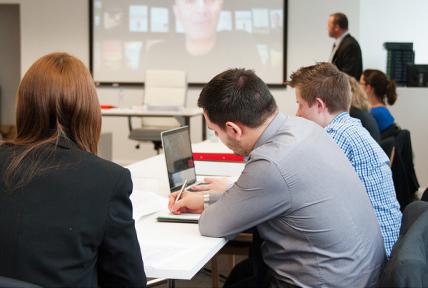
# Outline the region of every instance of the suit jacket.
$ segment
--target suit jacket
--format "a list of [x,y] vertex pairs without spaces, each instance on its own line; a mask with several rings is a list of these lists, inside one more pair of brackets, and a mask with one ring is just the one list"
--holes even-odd
[[367,129],[370,134],[375,141],[380,144],[381,142],[381,138],[379,129],[375,119],[373,117],[370,113],[369,111],[360,109],[355,107],[351,106],[350,111],[349,113],[351,117],[359,119],[361,122],[363,127]]
[[354,77],[358,82],[362,73],[362,55],[360,47],[356,39],[349,34],[343,38],[338,47],[332,59],[332,63],[336,65],[338,69],[353,77]]
[[[41,162],[46,169],[37,175],[25,185],[14,190],[6,189],[3,179],[4,172],[16,147],[0,145],[0,275],[34,283],[46,287],[105,287],[146,286],[146,279],[139,245],[132,216],[132,204],[129,198],[132,191],[132,182],[128,170],[79,149],[76,144],[66,138],[60,138],[58,145],[48,144],[42,149]],[[26,165],[21,174],[30,167]]]

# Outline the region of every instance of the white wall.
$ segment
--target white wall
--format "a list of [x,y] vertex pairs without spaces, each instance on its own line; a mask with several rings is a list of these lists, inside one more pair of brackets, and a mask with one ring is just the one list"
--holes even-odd
[[26,72],[33,62],[41,56],[54,51],[63,51],[71,53],[81,59],[85,64],[89,64],[89,5],[87,0],[0,0],[0,4],[20,4],[21,28],[21,72],[22,76]]
[[363,65],[365,69],[370,68],[374,68],[386,71],[386,51],[383,47],[383,42],[413,42],[415,53],[415,63],[420,64],[428,64],[428,39],[427,35],[428,21],[427,13],[428,11],[428,1],[424,0],[361,0],[361,12],[360,29],[362,32],[360,35],[360,43],[362,50],[364,62]]
[[414,162],[417,176],[420,183],[421,187],[428,187],[428,148],[427,150],[428,138],[427,127],[428,121],[425,115],[427,115],[428,103],[428,88],[400,88],[397,90],[398,98],[396,104],[390,108],[392,113],[394,116],[397,123],[403,128],[410,130],[411,134],[412,146],[415,155]]
[[[359,2],[354,0],[327,0],[323,1],[303,0],[288,0],[289,7],[288,20],[287,75],[303,66],[312,65],[318,62],[327,61],[334,41],[328,37],[327,30],[327,19],[330,14],[341,11],[347,15],[349,19],[351,33],[358,38],[359,32],[359,21],[360,15]],[[297,107],[295,101],[294,91],[291,89],[271,89],[281,111],[287,114],[294,114]]]

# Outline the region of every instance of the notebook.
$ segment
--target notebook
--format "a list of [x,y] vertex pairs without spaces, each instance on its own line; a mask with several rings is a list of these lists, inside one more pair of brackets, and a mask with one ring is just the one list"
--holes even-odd
[[170,189],[171,192],[179,190],[187,178],[187,187],[196,183],[196,174],[190,138],[189,128],[187,125],[179,128],[168,130],[161,133],[161,138],[165,156],[168,177]]
[[187,223],[198,223],[200,216],[200,214],[183,213],[178,215],[166,212],[167,213],[162,213],[158,215],[157,220],[159,222],[168,222]]

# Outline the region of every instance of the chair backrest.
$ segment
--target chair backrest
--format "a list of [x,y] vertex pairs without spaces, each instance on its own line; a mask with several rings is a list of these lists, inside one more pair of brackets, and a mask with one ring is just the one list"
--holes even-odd
[[144,104],[155,106],[177,106],[182,107],[185,105],[187,90],[187,80],[185,71],[177,70],[147,70],[145,76],[145,85]]
[[415,194],[419,187],[419,183],[416,174],[413,161],[413,154],[410,133],[407,129],[401,129],[395,125],[389,132],[390,136],[382,138],[380,145],[390,159],[390,163],[392,172],[397,199],[400,204],[400,207],[403,212],[406,205],[410,203],[415,198]]
[[[187,76],[185,71],[177,70],[147,70],[145,74],[144,105],[148,107],[156,108],[160,108],[164,107],[167,111],[167,109],[184,107],[186,103],[187,89]],[[144,117],[142,121],[143,126],[161,126],[168,127],[181,126],[176,119],[160,118],[156,118]]]
[[6,277],[0,276],[0,287],[17,288],[40,288],[42,287],[28,282],[26,282],[19,280]]
[[428,186],[423,193],[421,199],[423,201],[424,201],[428,202]]
[[392,166],[394,158],[395,150],[394,143],[395,145],[395,138],[393,137],[387,137],[389,138],[382,139],[380,143],[380,145],[383,150],[390,160],[390,166]]
[[428,255],[428,203],[423,201],[414,201],[404,209],[402,225],[400,231],[400,236],[393,248],[390,260],[387,263],[381,276],[380,287],[428,287],[428,267],[427,263]]

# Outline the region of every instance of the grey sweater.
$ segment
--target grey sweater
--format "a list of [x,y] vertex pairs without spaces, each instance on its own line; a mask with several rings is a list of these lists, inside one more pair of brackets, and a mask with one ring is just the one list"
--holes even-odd
[[350,163],[341,150],[319,126],[304,119],[293,117],[287,117],[279,113],[268,126],[258,140],[241,175],[235,184],[226,193],[210,193],[211,204],[204,211],[199,222],[199,228],[202,235],[214,237],[232,237],[236,234],[249,228],[256,226],[264,242],[262,246],[262,256],[278,280],[304,287],[372,287],[376,285],[385,257],[383,242],[373,209],[363,186]]

